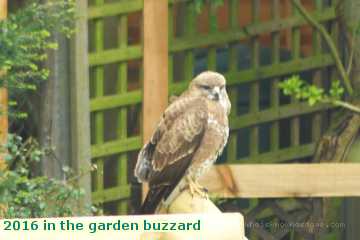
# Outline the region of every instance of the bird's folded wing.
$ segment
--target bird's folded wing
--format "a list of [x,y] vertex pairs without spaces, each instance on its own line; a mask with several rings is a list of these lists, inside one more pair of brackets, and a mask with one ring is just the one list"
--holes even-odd
[[158,140],[152,159],[153,167],[155,171],[161,171],[166,167],[188,156],[193,154],[200,144],[204,131],[207,125],[207,110],[206,103],[200,99],[194,100],[192,101],[188,101],[187,104],[181,104],[181,102],[175,103],[173,107],[169,108],[164,114],[163,123],[166,127],[159,125],[159,127],[163,129],[161,135]]

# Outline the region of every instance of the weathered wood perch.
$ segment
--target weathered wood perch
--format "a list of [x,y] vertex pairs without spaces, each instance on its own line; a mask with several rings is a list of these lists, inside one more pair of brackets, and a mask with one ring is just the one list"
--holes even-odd
[[[176,196],[169,196],[174,199],[167,205],[163,203],[158,207],[157,214],[179,214],[190,213],[195,214],[202,213],[213,219],[217,224],[216,228],[221,229],[223,235],[219,239],[241,239],[245,240],[247,239],[244,234],[244,218],[239,212],[237,216],[241,219],[240,224],[236,226],[232,231],[225,230],[229,227],[227,222],[221,222],[220,218],[224,215],[216,206],[210,199],[202,197],[198,195],[191,195],[191,194],[188,188],[187,188],[174,194]],[[196,237],[188,234],[186,236],[178,233],[153,233],[146,236],[147,237],[151,237],[151,239],[158,240],[168,239],[175,240],[183,240],[194,239],[191,237]],[[201,239],[217,239],[216,237],[212,236],[212,233],[208,232],[204,232],[204,235],[201,236]],[[179,187],[174,191],[176,192]]]
[[197,195],[192,196],[187,188],[179,194],[169,205],[165,205],[163,204],[159,206],[157,213],[161,214],[165,214],[188,213],[221,213],[221,212],[210,199],[206,199]]
[[[212,168],[207,175],[202,178],[200,183],[209,189],[209,192],[216,196],[226,198],[268,198],[291,197],[329,197],[360,196],[360,164],[356,163],[321,163],[319,164],[250,164],[218,165]],[[360,158],[357,155],[352,158]]]

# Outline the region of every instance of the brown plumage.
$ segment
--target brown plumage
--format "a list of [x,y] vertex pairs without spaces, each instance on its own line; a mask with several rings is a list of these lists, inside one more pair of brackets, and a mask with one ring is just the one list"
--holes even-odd
[[188,89],[171,103],[165,111],[159,123],[150,140],[140,151],[135,171],[135,175],[140,182],[149,182],[149,192],[144,202],[140,211],[141,214],[150,214],[155,212],[160,202],[167,199],[179,182],[186,177],[188,185],[193,193],[199,193],[199,187],[197,180],[215,161],[222,151],[227,141],[229,131],[228,124],[228,116],[231,106],[225,88],[225,79],[221,74],[209,71],[200,74],[192,80]]

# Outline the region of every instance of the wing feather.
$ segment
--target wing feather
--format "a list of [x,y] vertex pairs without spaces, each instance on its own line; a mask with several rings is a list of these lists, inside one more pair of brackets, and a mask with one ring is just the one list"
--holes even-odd
[[142,213],[150,213],[156,209],[156,207],[161,200],[167,197],[176,186],[187,170],[191,163],[192,157],[200,145],[203,135],[207,125],[207,106],[205,101],[200,98],[180,98],[169,106],[158,126],[151,139],[140,152],[135,174],[139,177],[139,173],[140,165],[147,168],[146,180],[149,184],[150,190],[142,208]]
[[174,122],[168,130],[164,132],[161,138],[158,142],[156,148],[154,152],[153,159],[152,163],[155,171],[161,171],[164,167],[173,163],[183,158],[184,156],[192,154],[198,146],[200,142],[200,137],[205,128],[207,124],[207,111],[203,108],[205,107],[198,104],[184,111],[184,113],[174,120]]
[[176,161],[185,155],[190,154],[194,151],[194,138],[198,135],[200,135],[203,128],[207,123],[207,109],[205,101],[201,98],[179,97],[176,101],[171,104],[165,111],[162,118],[148,143],[140,150],[135,170],[135,175],[140,182],[145,182],[150,180],[152,175],[155,171],[160,171],[165,166]]

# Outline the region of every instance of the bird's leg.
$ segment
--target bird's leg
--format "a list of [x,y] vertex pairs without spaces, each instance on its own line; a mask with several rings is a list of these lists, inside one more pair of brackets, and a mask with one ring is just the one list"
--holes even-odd
[[207,194],[208,193],[208,189],[205,187],[204,187],[201,185],[200,184],[196,179],[194,182],[194,183],[198,189],[199,189],[203,192]]
[[194,182],[195,188],[201,197],[208,199],[208,189],[199,184],[199,183],[196,179]]
[[190,176],[187,176],[188,186],[189,184],[189,190],[193,198],[195,194],[197,194],[202,197],[204,198],[208,198],[207,189],[203,187],[199,184],[197,180],[193,180]]
[[192,177],[187,176],[187,180],[189,188],[190,193],[193,198],[195,194],[195,192],[193,182],[194,181],[190,178]]

